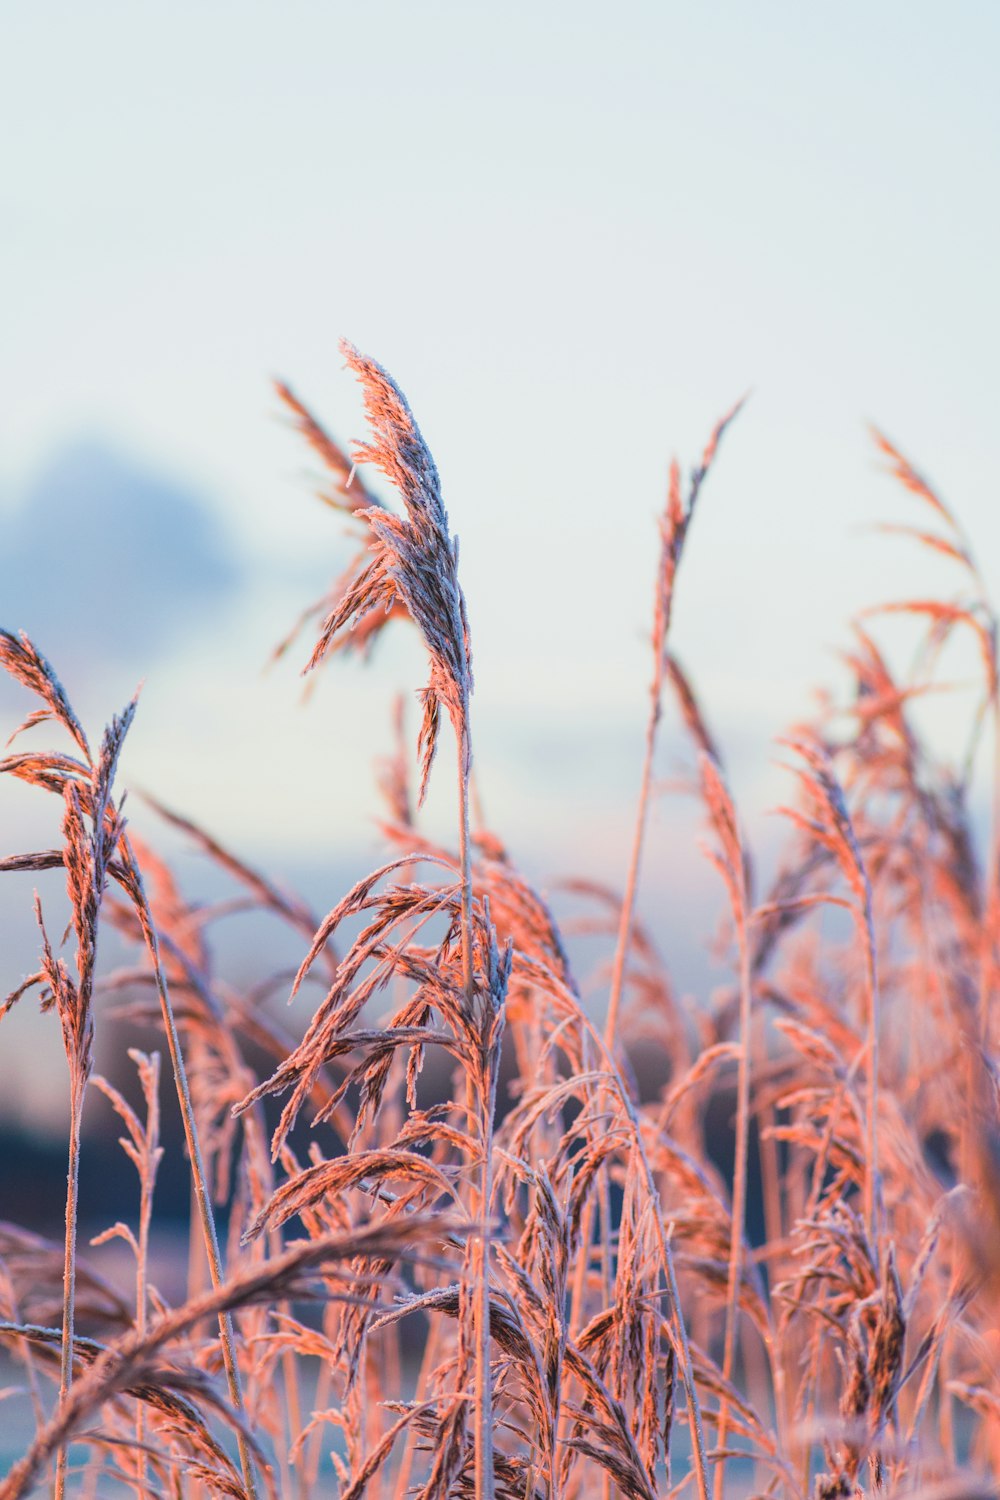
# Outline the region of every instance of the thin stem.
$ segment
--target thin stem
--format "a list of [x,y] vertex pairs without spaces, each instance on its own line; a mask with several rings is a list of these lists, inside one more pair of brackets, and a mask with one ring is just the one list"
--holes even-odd
[[[782,1190],[777,1143],[773,1134],[776,1119],[774,1104],[769,1102],[762,1113],[758,1112],[758,1135],[762,1183],[762,1193],[767,1245],[774,1246],[782,1245],[784,1238],[784,1219],[782,1207]],[[787,1425],[787,1398],[785,1372],[784,1352],[772,1326],[768,1329],[767,1342],[770,1359],[776,1422],[781,1451],[785,1453]],[[778,1278],[773,1261],[769,1262],[767,1271],[769,1292]]]
[[[651,694],[652,704],[646,728],[645,751],[626,885],[621,906],[604,1034],[605,1047],[613,1057],[624,984],[624,978],[631,938],[648,814],[658,725],[661,718],[663,674],[663,644],[658,649]],[[589,1261],[595,1209],[594,1200],[591,1196],[585,1203],[581,1226],[581,1251],[574,1279],[570,1319],[571,1327],[579,1327],[583,1311],[586,1277]]]
[[[737,1086],[737,1114],[726,1319],[723,1364],[723,1377],[726,1382],[732,1381],[736,1342],[746,1209],[750,1112],[751,1012],[752,985],[747,930],[746,888],[741,870],[734,895],[738,897],[736,917],[740,965],[740,1047]],[[728,1404],[723,1394],[720,1400],[718,1431],[718,1448],[725,1451],[728,1426]],[[719,1458],[715,1473],[715,1500],[724,1500],[725,1456]]]
[[480,1230],[475,1259],[477,1275],[476,1296],[476,1345],[475,1368],[476,1408],[475,1457],[477,1500],[492,1500],[494,1493],[494,1472],[492,1438],[492,1398],[490,1358],[489,1244],[490,1240],[489,1212],[492,1193],[492,1130],[485,1134],[483,1145],[482,1181],[480,1211]]
[[[135,877],[139,899],[136,907],[153,968],[182,1118],[197,1205],[213,1287],[217,1289],[223,1284],[224,1274],[220,1249],[191,1095],[165,973],[161,961],[157,936],[142,886],[139,868],[128,849],[129,863]],[[245,1417],[246,1413],[236,1353],[233,1321],[229,1312],[219,1312],[220,1337],[230,1399],[239,1416]],[[244,1486],[250,1500],[258,1500],[259,1493],[250,1448],[241,1430],[237,1439]]]
[[682,1361],[682,1374],[685,1387],[694,1442],[693,1446],[697,1481],[700,1500],[708,1500],[706,1455],[700,1409],[695,1388],[689,1342],[682,1311],[671,1247],[673,1223],[668,1229],[664,1237],[661,1214],[657,1213],[657,1224],[673,1307],[675,1331],[681,1345]]
[[[672,590],[668,587],[658,604],[653,644],[655,654],[650,713],[647,723],[644,758],[628,873],[621,909],[603,1043],[610,1067],[614,1070],[614,1050],[628,953],[630,945],[651,791],[658,725],[661,717],[665,643],[669,625]],[[580,1328],[582,1317],[596,1199],[592,1196],[585,1202],[581,1225],[581,1248],[574,1280],[570,1312],[570,1328]],[[701,1500],[707,1500],[704,1443],[685,1330],[684,1335],[684,1378],[691,1410],[697,1475]],[[655,1214],[665,1262],[670,1261],[670,1276],[674,1286],[669,1240],[662,1240],[662,1214],[651,1170],[643,1148],[647,1187],[655,1201]],[[680,1305],[675,1302],[675,1314],[678,1327],[684,1329]],[[599,1111],[603,1105],[604,1093],[603,1088],[599,1092]],[[606,1496],[610,1488],[605,1477],[602,1487]],[[610,1222],[607,1226],[607,1246],[612,1230]]]
[[[989,709],[992,722],[992,745],[989,828],[987,851],[988,864],[983,927],[983,944],[980,962],[978,1009],[980,1044],[988,1051],[990,1044],[990,1017],[997,931],[998,908],[1000,904],[1000,787],[1000,685],[996,655],[998,627],[997,616],[988,601],[986,591],[977,569],[973,565],[972,572],[980,587],[989,623],[987,629],[992,643],[984,709]],[[971,557],[971,547],[962,537],[967,552]]]
[[[474,1452],[476,1500],[492,1500],[494,1493],[493,1433],[490,1358],[489,1258],[490,1204],[492,1193],[492,1145],[493,1091],[488,1083],[491,1076],[490,1059],[485,1053],[479,1059],[479,1079],[467,1078],[470,1104],[474,1095],[478,1103],[482,1157],[478,1204],[472,1204],[474,1214],[478,1207],[479,1235],[473,1258],[475,1274],[474,1328],[475,1356],[475,1433]],[[461,727],[456,737],[458,752],[461,878],[462,882],[462,953],[463,983],[468,1006],[474,1015],[477,1009],[473,961],[472,890],[469,802],[469,777],[471,762],[468,693],[463,696]]]
[[994,682],[982,708],[992,710],[992,752],[990,818],[987,851],[986,881],[980,925],[978,991],[975,1020],[961,1025],[961,1038],[965,1054],[964,1065],[965,1104],[960,1128],[959,1151],[959,1176],[962,1181],[972,1185],[981,1170],[980,1153],[983,1115],[990,1091],[983,1060],[990,1048],[990,1028],[998,919],[1000,915],[1000,752],[1000,695]]
[[[147,1155],[142,1170],[141,1179],[139,1232],[136,1271],[136,1323],[140,1337],[145,1337],[148,1321],[148,1257],[153,1195],[152,1188],[150,1150],[155,1150],[155,1140],[151,1142],[147,1133]],[[137,1403],[136,1418],[137,1464],[139,1492],[143,1496],[146,1491],[145,1416],[145,1404],[141,1401]],[[147,1117],[147,1132],[150,1124],[148,1112]]]
[[[283,1389],[285,1400],[285,1410],[287,1441],[286,1454],[302,1430],[302,1421],[297,1362],[295,1351],[291,1346],[284,1348],[282,1355]],[[295,1488],[299,1500],[309,1500],[309,1486],[304,1468],[301,1464],[296,1467]],[[272,1256],[280,1254],[282,1246],[279,1231],[270,1231],[269,1236],[269,1246]],[[284,1316],[291,1316],[291,1303],[282,1300],[277,1309],[278,1313]],[[284,1483],[289,1494],[292,1489],[292,1476],[288,1473],[286,1457]]]
[[672,1320],[680,1355],[691,1430],[695,1471],[700,1500],[708,1500],[707,1465],[700,1408],[694,1378],[693,1365],[676,1281],[671,1244],[672,1226],[665,1228],[660,1198],[642,1134],[641,1125],[629,1092],[615,1063],[596,1028],[583,1011],[575,1007],[576,1018],[583,1031],[592,1038],[606,1065],[611,1090],[617,1097],[641,1167],[659,1247],[661,1262],[670,1291]]
[[[323,1455],[324,1429],[322,1423],[318,1423],[310,1436],[307,1452],[306,1469],[310,1493],[319,1487],[319,1471]],[[331,1362],[322,1361],[314,1389],[313,1404],[314,1412],[322,1411],[327,1406],[333,1384]]]
[[[59,1403],[64,1403],[72,1384],[75,1335],[76,1246],[77,1236],[81,1119],[86,1083],[75,1060],[70,1056],[70,1129],[65,1218],[65,1233],[62,1340],[61,1347]],[[58,1450],[54,1492],[55,1500],[64,1500],[67,1472],[68,1448],[64,1444]]]
[[[604,1036],[607,1051],[613,1056],[632,930],[651,791],[657,730],[661,715],[664,672],[664,652],[671,595],[668,591],[657,611],[653,645],[655,655],[650,714],[647,723],[643,767],[626,886],[621,907]],[[571,1302],[570,1327],[579,1327],[582,1315],[596,1201],[592,1195],[584,1206],[581,1229],[582,1252],[578,1260]],[[611,1244],[612,1226],[607,1214],[602,1252],[606,1296],[611,1276]],[[607,1500],[611,1492],[607,1474],[602,1477],[602,1493]],[[606,1173],[599,1176],[604,1189],[604,1203],[608,1199]]]
[[469,794],[469,778],[471,762],[471,745],[468,721],[469,703],[466,695],[462,710],[461,729],[457,736],[458,751],[459,807],[460,826],[459,830],[460,846],[462,921],[462,953],[463,985],[467,1000],[472,1003],[475,996],[473,953],[472,881]]
[[[414,1400],[418,1404],[424,1402],[429,1386],[431,1373],[434,1369],[437,1359],[441,1325],[440,1320],[434,1320],[430,1324],[415,1387]],[[405,1445],[393,1491],[393,1500],[404,1500],[410,1489],[410,1479],[416,1442],[411,1436]]]
[[630,943],[648,815],[658,725],[661,716],[662,672],[660,667],[655,676],[652,692],[652,706],[647,724],[643,768],[626,885],[620,915],[604,1036],[609,1052],[614,1049],[624,982],[624,977]]
[[[661,713],[662,667],[662,645],[658,651],[652,691],[652,707],[647,726],[643,769],[626,886],[621,908],[605,1028],[605,1043],[609,1052],[613,1055],[638,888],[642,852],[648,815],[657,728]],[[585,1206],[583,1227],[585,1252],[580,1259],[574,1285],[572,1316],[579,1316],[582,1309],[584,1286],[595,1201],[592,1196]],[[610,1256],[612,1229],[610,1217],[606,1216],[603,1243],[604,1278],[606,1296],[611,1273]],[[604,1475],[602,1481],[604,1497],[610,1494],[609,1476]],[[601,1173],[605,1205],[608,1200],[606,1175]]]
[[878,1132],[879,1018],[879,993],[871,889],[866,875],[863,918],[866,970],[868,1036],[867,1041],[869,1083],[868,1091],[867,1148],[867,1170],[865,1176],[865,1214],[876,1270],[880,1268],[880,1228]]

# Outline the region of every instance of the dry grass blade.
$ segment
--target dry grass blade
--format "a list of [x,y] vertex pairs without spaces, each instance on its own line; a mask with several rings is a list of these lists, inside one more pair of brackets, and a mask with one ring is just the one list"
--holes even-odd
[[358,509],[382,505],[377,496],[368,489],[349,456],[285,383],[276,380],[274,387],[276,393],[290,414],[294,426],[322,462],[334,486],[334,492],[320,491],[320,498],[336,508],[353,515]]
[[890,473],[913,494],[926,503],[948,526],[952,531],[957,532],[957,521],[942,499],[911,463],[877,427],[871,426],[869,430],[876,447],[888,461]]
[[244,1239],[248,1240],[260,1234],[265,1227],[278,1227],[326,1196],[335,1197],[349,1186],[370,1184],[373,1192],[382,1183],[396,1179],[422,1188],[421,1197],[429,1188],[433,1199],[442,1196],[449,1201],[454,1201],[455,1187],[435,1165],[415,1152],[377,1150],[317,1164],[285,1182],[246,1231]]
[[89,745],[83,729],[72,708],[59,680],[47,660],[23,632],[17,637],[5,630],[0,629],[0,667],[44,701],[45,707],[32,713],[10,737],[8,744],[24,730],[50,718],[62,724],[76,744],[89,766],[91,759]]
[[262,908],[273,911],[298,930],[310,936],[315,932],[317,924],[314,914],[300,899],[283,891],[274,883],[225,847],[220,842],[190,819],[165,806],[162,802],[147,793],[142,793],[143,800],[168,824],[189,836],[214,862],[248,890]]

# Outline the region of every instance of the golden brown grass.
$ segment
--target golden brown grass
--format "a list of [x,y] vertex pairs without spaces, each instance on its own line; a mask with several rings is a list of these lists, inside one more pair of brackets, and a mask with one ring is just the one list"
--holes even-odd
[[[968,542],[946,505],[883,436],[878,448],[937,529],[911,533],[964,572],[962,597],[888,602],[926,628],[913,680],[896,681],[871,627],[858,625],[847,660],[857,688],[850,703],[787,738],[796,783],[787,853],[771,889],[760,891],[707,717],[667,645],[675,576],[696,504],[730,415],[720,423],[688,485],[671,469],[653,609],[651,703],[632,848],[622,890],[575,883],[612,955],[603,1024],[587,1012],[552,910],[473,812],[470,625],[436,467],[401,391],[376,362],[344,346],[364,396],[371,437],[349,457],[285,387],[278,392],[328,474],[327,502],[351,513],[363,543],[351,566],[279,649],[319,616],[310,670],[347,645],[367,648],[394,618],[414,622],[428,654],[415,799],[404,738],[381,771],[390,857],[320,917],[182,817],[154,806],[216,861],[241,895],[213,908],[191,903],[157,854],[130,837],[113,780],[135,704],[113,719],[96,756],[52,669],[29,640],[0,633],[1,664],[39,700],[22,731],[47,722],[68,737],[69,749],[10,752],[0,769],[60,797],[61,843],[2,860],[3,870],[65,870],[76,944],[72,968],[40,924],[41,960],[2,1009],[36,991],[61,1024],[71,1095],[66,1235],[62,1249],[0,1224],[0,1337],[23,1369],[34,1422],[0,1500],[47,1487],[91,1496],[277,1495],[379,1500],[582,1500],[597,1493],[646,1500],[675,1495],[995,1495],[1000,1445],[1000,1160],[996,1050],[1000,772],[982,868],[970,820],[969,772],[984,724],[998,732],[996,621]],[[159,1144],[160,1055],[133,1051],[142,1106],[98,1078],[124,1126],[123,1149],[136,1173],[133,1217],[106,1229],[132,1252],[136,1280],[128,1295],[105,1286],[76,1249],[80,1126],[103,1004],[142,1021],[158,1016],[182,1113],[208,1282],[193,1259],[189,1300],[169,1308],[149,1282]],[[663,699],[671,688],[698,758],[710,852],[728,897],[733,983],[713,997],[682,1004],[637,902]],[[290,993],[320,993],[302,1037],[288,1036],[263,1003],[282,981],[265,975],[244,995],[221,982],[212,956],[213,922],[236,904],[276,918],[307,944]],[[910,722],[910,698],[926,689],[942,644],[956,629],[973,632],[984,670],[966,761],[957,771],[933,761]],[[415,823],[445,718],[457,749],[454,846],[433,845]],[[134,966],[97,980],[97,935],[108,921],[138,949]],[[665,1061],[658,1097],[639,1102],[629,1056],[653,1036]],[[398,515],[355,476],[355,463],[378,467],[403,501]],[[732,1176],[719,1171],[718,1104],[732,1112]],[[452,1082],[434,1092],[421,1075],[431,1053]],[[229,1244],[219,1245],[215,1208],[228,1208]]]

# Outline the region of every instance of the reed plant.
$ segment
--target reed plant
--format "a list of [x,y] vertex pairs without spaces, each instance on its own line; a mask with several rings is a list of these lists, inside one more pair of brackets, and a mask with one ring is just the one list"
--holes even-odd
[[[34,991],[61,1024],[71,1100],[64,1244],[52,1245],[13,1222],[0,1223],[0,1339],[22,1370],[26,1431],[0,1500],[52,1489],[59,1496],[338,1496],[340,1500],[585,1500],[594,1494],[649,1500],[678,1496],[996,1496],[1000,1466],[1000,1165],[995,1011],[1000,959],[997,799],[980,855],[970,792],[978,742],[998,721],[996,619],[965,533],[937,493],[881,434],[878,450],[932,523],[903,528],[962,573],[961,595],[883,602],[925,632],[910,677],[897,677],[877,639],[877,611],[857,623],[845,657],[854,691],[787,736],[795,787],[778,874],[762,889],[704,707],[668,644],[676,573],[729,413],[687,481],[670,468],[654,597],[650,709],[630,858],[619,883],[567,882],[609,955],[600,1016],[584,1001],[558,918],[478,811],[473,767],[471,631],[438,470],[401,389],[375,360],[342,346],[364,400],[370,436],[347,452],[286,386],[278,397],[324,468],[323,500],[348,517],[358,550],[325,597],[305,610],[277,654],[314,628],[309,674],[346,648],[371,653],[382,629],[415,626],[426,653],[415,794],[402,714],[394,756],[380,765],[387,857],[321,915],[164,803],[149,808],[213,859],[236,894],[208,906],[187,896],[160,855],[129,830],[115,776],[136,703],[111,720],[96,754],[53,669],[28,638],[0,633],[0,663],[38,703],[14,735],[54,726],[67,747],[11,751],[0,769],[60,798],[59,837],[0,861],[3,871],[63,871],[76,944],[72,967],[48,933],[38,898],[39,965],[10,992],[0,1015]],[[696,759],[709,856],[724,882],[730,979],[710,995],[679,996],[655,917],[642,918],[641,870],[665,707],[671,696]],[[133,1287],[111,1287],[77,1246],[79,1161],[90,1081],[111,1101],[135,1177],[134,1209],[96,1238],[124,1240],[136,1266]],[[150,1281],[164,1072],[171,1073],[183,1120],[195,1225],[188,1298],[170,1307]],[[916,731],[911,702],[934,687],[944,641],[960,630],[976,641],[983,672],[965,760],[940,764]],[[219,976],[215,924],[235,908],[283,925],[305,949],[294,975],[263,973],[241,991]],[[139,1093],[93,1075],[94,1036],[107,1014],[161,1032],[167,1055],[132,1049]],[[420,827],[420,810],[442,732],[455,743],[454,837],[435,842]],[[640,1098],[631,1062],[652,1038],[664,1063],[653,1095]],[[284,988],[312,1015],[293,1035],[266,1002]],[[98,973],[98,932],[109,923],[133,957]],[[403,504],[399,512],[361,474],[378,470]]]

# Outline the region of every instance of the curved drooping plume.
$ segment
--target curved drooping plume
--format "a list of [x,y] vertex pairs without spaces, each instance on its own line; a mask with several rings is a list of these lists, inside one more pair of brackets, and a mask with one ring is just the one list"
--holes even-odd
[[354,513],[370,527],[372,558],[324,620],[317,643],[305,671],[317,668],[345,626],[355,627],[373,610],[381,606],[387,614],[401,601],[419,629],[430,656],[430,678],[421,695],[424,709],[419,741],[422,758],[420,801],[424,797],[437,743],[441,707],[447,711],[468,762],[467,707],[472,685],[470,644],[465,601],[457,576],[457,540],[450,537],[437,468],[402,392],[383,367],[345,341],[340,344],[348,365],[359,377],[372,434],[371,441],[354,444],[353,457],[357,463],[370,462],[382,471],[401,495],[407,512],[405,519],[374,503]]

